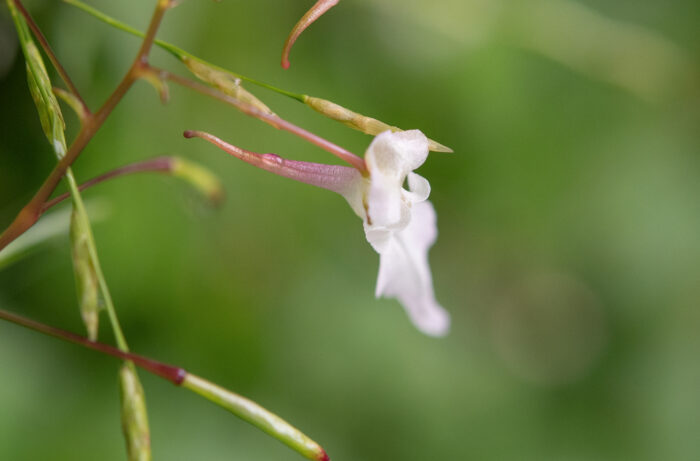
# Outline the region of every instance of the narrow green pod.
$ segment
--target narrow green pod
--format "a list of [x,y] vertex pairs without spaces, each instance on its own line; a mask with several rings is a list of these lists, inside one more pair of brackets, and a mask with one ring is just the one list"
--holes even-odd
[[321,446],[290,424],[278,416],[270,412],[253,401],[227,390],[211,382],[192,374],[188,373],[180,385],[204,397],[217,405],[226,409],[235,415],[255,426],[288,446],[310,460],[317,461],[328,461],[329,457]]
[[121,399],[122,427],[127,447],[128,461],[151,461],[151,441],[144,392],[133,363],[125,362],[121,367],[119,372]]

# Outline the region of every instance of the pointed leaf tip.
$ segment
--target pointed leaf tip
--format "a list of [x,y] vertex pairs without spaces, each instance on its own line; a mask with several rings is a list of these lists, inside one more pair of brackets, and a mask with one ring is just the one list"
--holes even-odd
[[320,17],[339,2],[339,0],[318,0],[314,6],[299,20],[290,33],[285,43],[283,48],[281,65],[285,69],[290,68],[289,55],[292,47],[302,32]]

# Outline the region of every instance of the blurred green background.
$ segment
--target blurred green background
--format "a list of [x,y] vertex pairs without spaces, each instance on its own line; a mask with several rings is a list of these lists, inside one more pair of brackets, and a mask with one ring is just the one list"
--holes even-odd
[[[700,73],[700,5],[697,1],[505,0],[344,0],[303,35],[292,53],[292,69],[283,72],[278,59],[287,32],[313,1],[227,1],[221,3],[190,1],[168,13],[159,36],[219,65],[288,89],[325,98],[404,128],[419,128],[457,153],[432,155],[419,172],[431,181],[441,234],[430,255],[437,297],[454,317],[448,338],[430,339],[415,330],[396,301],[373,299],[378,257],[364,239],[361,223],[339,196],[254,169],[197,140],[187,141],[180,134],[186,129],[206,129],[243,148],[304,160],[335,163],[331,155],[216,102],[174,86],[166,107],[145,83],[136,84],[73,168],[82,181],[114,167],[161,154],[178,154],[205,164],[221,176],[228,197],[221,210],[212,210],[178,181],[157,175],[122,178],[83,194],[109,208],[109,216],[94,225],[100,255],[127,338],[135,351],[181,366],[250,397],[294,423],[326,448],[334,460],[700,460]],[[116,362],[2,322],[0,332],[0,460],[125,460],[120,427]],[[154,460],[298,460],[299,456],[214,405],[141,372],[149,404]],[[55,164],[27,89],[23,63],[4,1],[0,11],[0,224],[5,228]],[[59,1],[25,2],[91,106],[101,103],[125,72],[140,43]],[[0,272],[0,307],[81,333],[67,235]],[[325,119],[292,100],[248,86],[281,116],[360,154],[371,138]],[[146,26],[155,1],[91,0],[90,4],[141,29]],[[182,74],[188,71],[158,49],[152,62]],[[112,341],[105,317],[100,337]],[[66,109],[70,135],[78,123]]]

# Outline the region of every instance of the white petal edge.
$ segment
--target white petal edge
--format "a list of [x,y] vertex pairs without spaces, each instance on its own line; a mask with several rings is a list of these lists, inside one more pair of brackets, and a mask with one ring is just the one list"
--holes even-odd
[[428,262],[428,251],[437,238],[436,215],[431,202],[425,201],[413,205],[411,222],[402,232],[392,234],[384,244],[380,256],[380,265],[375,296],[396,298],[403,306],[415,326],[424,333],[433,336],[443,336],[449,331],[450,315],[435,299],[431,273]]
[[378,174],[393,177],[401,183],[407,174],[421,166],[425,161],[429,152],[429,145],[428,140],[420,130],[410,130],[397,132],[386,131],[376,136],[367,150],[365,157],[368,169],[373,177]]
[[427,179],[415,173],[411,172],[407,177],[409,192],[404,191],[404,196],[412,203],[423,202],[429,197],[431,190],[430,184]]

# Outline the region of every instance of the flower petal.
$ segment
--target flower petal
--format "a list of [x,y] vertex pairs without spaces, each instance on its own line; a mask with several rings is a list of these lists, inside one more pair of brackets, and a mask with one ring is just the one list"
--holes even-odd
[[423,202],[429,197],[431,190],[429,182],[421,176],[412,172],[407,175],[407,180],[410,192],[404,192],[404,196],[412,203]]
[[382,226],[370,224],[365,219],[364,226],[365,234],[368,241],[377,253],[383,254],[392,243],[393,237],[407,226],[408,226],[411,220],[411,209],[407,206],[403,206],[401,209],[401,216],[399,220],[391,226]]
[[379,174],[396,179],[401,186],[404,179],[408,173],[416,169],[424,163],[428,155],[428,140],[422,132],[418,130],[396,132],[386,131],[376,136],[366,152],[365,161],[372,176]]
[[[365,159],[370,175],[371,181],[367,196],[368,220],[369,224],[385,227],[401,228],[408,222],[401,223],[401,218],[407,214],[408,203],[404,198],[408,199],[408,202],[424,200],[429,192],[429,183],[411,172],[424,162],[428,154],[428,142],[426,137],[418,130],[395,132],[387,131],[378,135],[373,141],[367,151]],[[418,195],[414,198],[402,188],[407,175],[409,176],[409,186],[413,191],[414,187]]]
[[371,175],[371,180],[368,192],[368,223],[373,226],[388,227],[394,227],[401,219],[407,205],[402,198],[402,188],[395,182],[381,174]]
[[415,326],[424,333],[434,336],[444,336],[449,329],[450,319],[449,315],[435,299],[428,259],[428,251],[437,238],[436,215],[432,204],[426,201],[414,204],[410,224],[400,233],[386,234],[380,254],[380,266],[375,296],[395,297],[401,302]]

